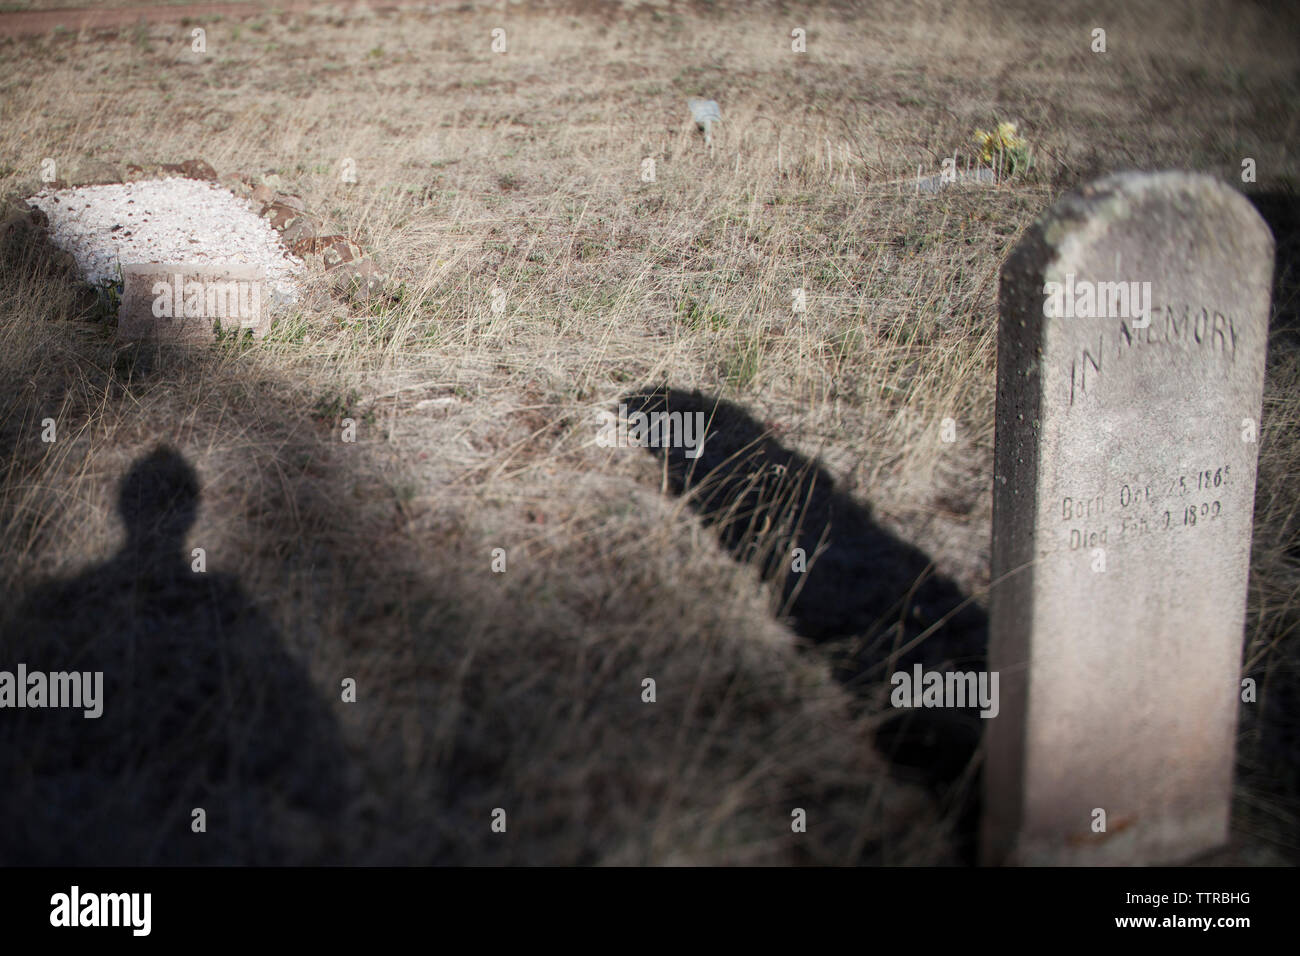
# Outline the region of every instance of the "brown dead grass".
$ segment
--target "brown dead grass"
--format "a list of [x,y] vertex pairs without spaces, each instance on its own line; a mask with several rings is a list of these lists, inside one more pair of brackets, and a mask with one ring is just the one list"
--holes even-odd
[[[1068,4],[1033,13],[1002,3],[889,5],[785,15],[667,5],[314,15],[211,23],[206,56],[193,55],[182,25],[0,41],[0,194],[30,195],[43,157],[67,166],[205,158],[220,171],[277,176],[331,227],[354,236],[404,284],[400,301],[348,307],[317,291],[260,346],[178,354],[123,350],[102,327],[65,321],[70,293],[9,275],[0,284],[5,470],[0,496],[3,574],[16,593],[109,556],[116,545],[115,480],[159,439],[174,443],[200,472],[205,504],[193,534],[217,569],[238,576],[331,701],[343,675],[359,679],[361,702],[334,705],[356,773],[356,794],[335,843],[302,858],[386,862],[949,862],[942,815],[919,789],[890,779],[869,747],[874,715],[853,706],[816,654],[798,652],[751,570],[735,565],[687,509],[661,495],[654,460],[634,450],[597,448],[594,412],[645,384],[693,388],[739,401],[794,449],[819,457],[838,483],[977,597],[987,583],[997,269],[1017,235],[1063,188],[1110,169],[1184,167],[1235,178],[1242,155],[1257,157],[1261,186],[1294,189],[1298,76],[1288,37],[1267,6],[1202,3],[1185,16]],[[1266,399],[1247,655],[1254,673],[1294,674],[1300,372],[1292,351],[1273,349]],[[1016,121],[1035,149],[1036,169],[1010,184],[916,197],[906,183],[1001,118]],[[1296,849],[1295,789],[1268,750],[1247,752],[1253,783],[1239,807],[1239,831],[1285,852]],[[687,95],[716,97],[725,117],[711,156],[685,117]],[[1089,53],[1088,30],[1105,22],[1111,53]],[[511,813],[508,840],[487,829],[492,807]],[[810,808],[809,834],[790,834],[791,808]],[[808,54],[790,53],[791,27],[807,29]],[[640,703],[641,678],[657,679],[659,703]],[[40,443],[42,418],[57,419],[60,441]],[[490,31],[505,27],[510,52],[493,54]],[[494,547],[507,549],[507,574],[488,570]],[[791,314],[793,287],[807,290],[808,312]],[[359,183],[339,182],[342,159],[355,160]],[[338,424],[356,419],[358,442],[342,444]],[[942,444],[938,424],[955,419],[959,441]],[[507,293],[504,313],[491,311],[493,287]],[[640,181],[644,159],[655,160],[656,183]]]

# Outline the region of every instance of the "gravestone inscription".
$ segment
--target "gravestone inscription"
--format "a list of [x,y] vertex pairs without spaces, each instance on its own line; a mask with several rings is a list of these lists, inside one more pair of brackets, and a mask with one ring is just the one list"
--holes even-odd
[[154,340],[177,343],[211,342],[217,329],[227,332],[250,329],[255,337],[263,336],[271,324],[265,291],[265,272],[261,267],[242,264],[216,265],[182,264],[131,264],[122,266],[123,288],[119,312],[119,336],[131,340]]

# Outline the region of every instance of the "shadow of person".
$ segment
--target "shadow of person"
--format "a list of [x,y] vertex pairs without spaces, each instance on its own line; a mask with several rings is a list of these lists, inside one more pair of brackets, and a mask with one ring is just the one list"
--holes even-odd
[[[680,432],[686,439],[703,432],[703,447],[688,448],[684,440],[646,449],[663,461],[668,489],[684,498],[737,560],[754,564],[779,598],[779,612],[798,634],[828,650],[836,677],[849,689],[887,705],[879,690],[896,672],[980,670],[985,666],[988,636],[987,615],[948,578],[935,573],[932,560],[922,551],[877,524],[869,508],[836,488],[829,474],[814,461],[786,447],[742,408],[725,400],[661,389],[630,395],[621,400],[630,418],[638,412],[700,416],[701,430]],[[951,808],[963,854],[973,858],[979,789],[971,766],[983,730],[977,708],[900,709],[880,724],[875,745],[899,772],[930,785]],[[804,570],[796,570],[800,551]]]
[[[102,673],[102,689],[93,707],[0,709],[0,819],[0,862],[12,865],[262,864],[319,862],[329,858],[337,816],[345,805],[345,757],[336,721],[266,619],[229,575],[194,570],[184,544],[200,500],[196,474],[182,456],[168,447],[137,460],[120,485],[119,510],[126,527],[126,544],[111,560],[69,580],[45,584],[34,591],[11,618],[1,645],[11,674],[21,662],[28,675],[30,702],[32,673]],[[199,832],[195,809],[202,809],[206,832]],[[93,696],[94,678],[81,682]]]

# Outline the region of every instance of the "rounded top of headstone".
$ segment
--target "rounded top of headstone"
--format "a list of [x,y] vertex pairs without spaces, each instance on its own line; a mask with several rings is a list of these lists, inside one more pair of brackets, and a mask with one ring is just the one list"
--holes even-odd
[[1195,278],[1203,292],[1214,287],[1235,295],[1245,289],[1269,285],[1274,259],[1274,240],[1268,226],[1248,199],[1229,185],[1209,175],[1180,171],[1114,173],[1061,197],[1028,228],[1002,267],[1004,298],[1041,296],[1044,281],[1064,282],[1072,274],[1097,280],[1146,279],[1184,275],[1190,270],[1205,269]]
[[1108,175],[1060,198],[1040,220],[1044,240],[1051,246],[1061,246],[1073,236],[1085,240],[1093,236],[1092,223],[1098,231],[1135,216],[1158,217],[1156,224],[1178,233],[1189,233],[1207,223],[1224,229],[1224,238],[1244,246],[1253,242],[1267,243],[1267,259],[1272,260],[1272,235],[1263,219],[1244,195],[1212,175],[1173,170],[1153,172],[1124,172]]

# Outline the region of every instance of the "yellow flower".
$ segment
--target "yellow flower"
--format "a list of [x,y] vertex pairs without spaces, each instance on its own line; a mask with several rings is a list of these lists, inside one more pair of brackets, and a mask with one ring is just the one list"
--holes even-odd
[[1025,149],[1025,141],[1019,136],[1016,124],[1002,121],[994,132],[978,129],[974,133],[974,141],[980,151],[981,157],[985,162],[992,162],[997,154],[1017,151]]

